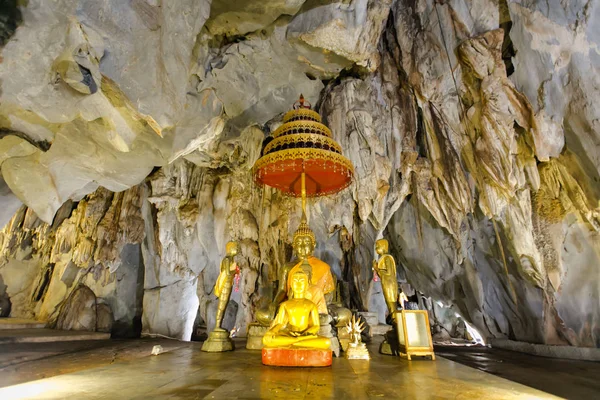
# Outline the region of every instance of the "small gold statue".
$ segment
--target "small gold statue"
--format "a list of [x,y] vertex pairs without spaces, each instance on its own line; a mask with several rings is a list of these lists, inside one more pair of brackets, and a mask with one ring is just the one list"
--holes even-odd
[[373,269],[379,276],[381,280],[382,289],[387,307],[392,320],[395,318],[395,312],[397,311],[398,289],[398,284],[396,274],[396,264],[393,257],[388,253],[389,247],[387,239],[381,239],[376,241],[376,253],[380,255],[379,260],[373,262]]
[[331,343],[329,338],[321,337],[317,335],[320,327],[319,322],[319,311],[316,305],[311,301],[306,298],[309,282],[309,275],[302,269],[294,272],[291,276],[291,284],[292,298],[281,303],[277,314],[271,326],[263,338],[263,344],[265,348],[304,348],[326,350],[330,349]]
[[303,214],[300,225],[294,234],[293,239],[293,247],[298,260],[287,264],[280,268],[278,279],[278,290],[274,299],[267,308],[256,312],[256,319],[262,326],[269,326],[273,320],[279,304],[287,298],[289,298],[291,287],[291,278],[296,271],[303,269],[309,273],[310,285],[307,291],[306,298],[312,301],[316,304],[320,314],[328,314],[326,301],[324,295],[334,291],[335,285],[333,277],[331,273],[330,266],[312,255],[316,245],[315,235],[310,228],[307,222],[305,214]]
[[237,265],[234,259],[238,252],[238,242],[231,241],[226,244],[226,257],[221,261],[220,268],[220,273],[215,284],[214,291],[219,300],[216,317],[216,321],[214,331],[210,332],[209,337],[204,343],[202,347],[202,351],[211,352],[220,352],[233,350],[233,343],[229,337],[229,332],[221,327],[222,322],[230,297],[235,274],[238,269]]
[[345,328],[346,328],[350,336],[350,341],[346,350],[345,355],[346,359],[364,359],[369,360],[370,356],[365,344],[361,340],[361,333],[364,329],[364,322],[357,321],[354,315]]

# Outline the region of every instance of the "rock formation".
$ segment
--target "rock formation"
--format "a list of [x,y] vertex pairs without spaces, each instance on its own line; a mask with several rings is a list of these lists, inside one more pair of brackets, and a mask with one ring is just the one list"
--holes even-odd
[[299,202],[253,183],[251,170],[265,136],[274,130],[300,93],[315,105],[357,171],[352,185],[342,193],[309,203],[310,223],[319,241],[315,254],[332,265],[345,305],[356,309],[385,312],[371,269],[375,242],[381,235],[389,239],[403,277],[418,291],[449,306],[485,336],[537,343],[600,347],[600,257],[599,226],[600,164],[598,119],[600,36],[594,27],[600,16],[599,1],[535,2],[519,0],[271,1],[152,1],[31,0],[24,5],[6,7],[11,23],[0,22],[2,44],[0,68],[0,147],[2,223],[6,222],[0,238],[0,295],[10,299],[12,316],[34,316],[62,326],[72,317],[74,290],[85,286],[96,297],[96,330],[111,327],[127,335],[141,328],[144,333],[190,339],[195,320],[204,319],[210,330],[216,304],[212,290],[227,240],[241,242],[239,291],[232,293],[230,310],[237,310],[233,327],[243,335],[255,309],[270,299],[277,268],[291,258],[290,238],[299,221]]
[[116,193],[100,188],[77,203],[68,200],[57,212],[51,225],[41,221],[30,208],[22,207],[0,233],[0,243],[1,247],[0,274],[4,283],[0,288],[2,294],[8,296],[12,304],[11,316],[25,318],[33,317],[49,322],[51,326],[67,329],[92,330],[112,330],[122,336],[133,336],[139,334],[142,296],[140,280],[144,277],[141,250],[141,243],[144,238],[144,222],[141,209],[147,190],[144,185],[138,185],[124,192]]

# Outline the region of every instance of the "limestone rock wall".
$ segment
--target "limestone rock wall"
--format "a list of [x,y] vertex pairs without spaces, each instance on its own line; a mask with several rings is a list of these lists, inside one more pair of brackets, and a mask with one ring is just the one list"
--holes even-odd
[[101,330],[112,331],[117,336],[133,336],[139,334],[142,296],[141,285],[144,271],[140,245],[145,235],[141,207],[146,198],[146,187],[141,185],[120,193],[113,193],[101,188],[77,203],[67,202],[58,211],[51,225],[41,221],[31,209],[23,206],[0,233],[1,254],[0,265],[1,294],[11,299],[11,317],[36,318],[63,329]]
[[[385,322],[385,307],[371,270],[374,242],[381,236],[389,239],[403,276],[418,291],[452,308],[486,336],[540,343],[600,346],[600,283],[598,118],[595,104],[598,97],[598,1],[540,2],[519,0],[271,1],[137,1],[33,0],[13,11],[21,16],[5,31],[0,66],[0,165],[7,188],[0,194],[8,216],[25,203],[4,229],[0,289],[14,297],[12,314],[55,318],[74,285],[64,289],[54,275],[88,286],[99,299],[111,298],[115,324],[132,308],[115,306],[121,298],[128,305],[142,300],[131,295],[134,285],[143,293],[143,332],[188,339],[198,319],[212,327],[216,303],[212,290],[228,239],[241,242],[239,290],[232,295],[228,325],[243,335],[255,309],[271,299],[277,268],[291,258],[291,236],[299,220],[299,202],[253,184],[251,169],[265,136],[274,130],[300,93],[315,105],[357,171],[353,185],[338,195],[309,202],[310,223],[318,238],[316,254],[331,265],[344,303],[351,308],[376,310]],[[42,275],[53,279],[47,294],[34,301],[26,293]],[[126,281],[127,291],[109,283]],[[134,277],[117,279],[130,268]]]
[[[564,139],[573,132],[566,119],[554,118],[554,130],[540,104],[546,94],[540,87],[536,95],[527,93],[534,63],[519,71],[520,60],[529,58],[532,42],[522,42],[528,28],[536,31],[538,25],[526,25],[522,16],[531,5],[507,4],[496,8],[490,3],[487,10],[498,12],[486,15],[476,13],[477,7],[469,2],[449,2],[444,5],[419,1],[417,8],[401,1],[396,4],[395,25],[403,58],[403,68],[423,110],[430,109],[433,113],[423,112],[427,138],[419,144],[419,159],[433,160],[433,171],[443,182],[452,179],[465,184],[446,186],[442,195],[451,194],[442,204],[457,204],[452,198],[463,199],[464,208],[455,208],[452,213],[440,212],[440,207],[418,193],[423,190],[433,194],[436,201],[441,197],[435,185],[418,188],[394,216],[386,231],[396,244],[396,252],[403,261],[408,280],[418,289],[438,299],[448,300],[486,335],[540,343],[598,346],[598,304],[594,299],[598,290],[598,254],[597,229],[598,196],[594,173],[587,173],[590,156]],[[460,167],[450,170],[446,161],[436,162],[440,149],[460,160]],[[553,13],[540,25],[551,26],[562,21],[561,6],[556,4],[558,15]],[[579,8],[582,26],[586,26],[596,4],[588,4],[592,8]],[[430,136],[441,129],[447,142],[439,148]],[[569,245],[583,234],[591,239],[576,250]],[[516,54],[514,65],[506,58],[511,38]],[[573,49],[573,53],[593,51],[592,47]],[[575,280],[582,291],[571,293]],[[591,126],[584,136],[598,134]],[[587,96],[595,96],[591,86]],[[575,71],[583,65],[570,65]],[[509,79],[506,72],[515,68]],[[567,63],[577,63],[573,57]],[[585,30],[571,25],[576,31]]]

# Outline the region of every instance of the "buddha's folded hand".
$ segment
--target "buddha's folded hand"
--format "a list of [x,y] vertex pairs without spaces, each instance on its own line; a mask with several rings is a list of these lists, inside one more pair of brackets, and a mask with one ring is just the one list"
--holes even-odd
[[317,334],[319,330],[319,326],[312,326],[306,330],[306,334],[312,335],[316,335]]

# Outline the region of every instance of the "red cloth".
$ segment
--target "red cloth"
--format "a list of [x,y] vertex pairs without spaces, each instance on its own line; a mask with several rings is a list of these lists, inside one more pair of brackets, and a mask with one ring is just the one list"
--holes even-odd
[[332,350],[299,349],[262,348],[262,363],[265,365],[287,367],[324,367],[332,365]]

